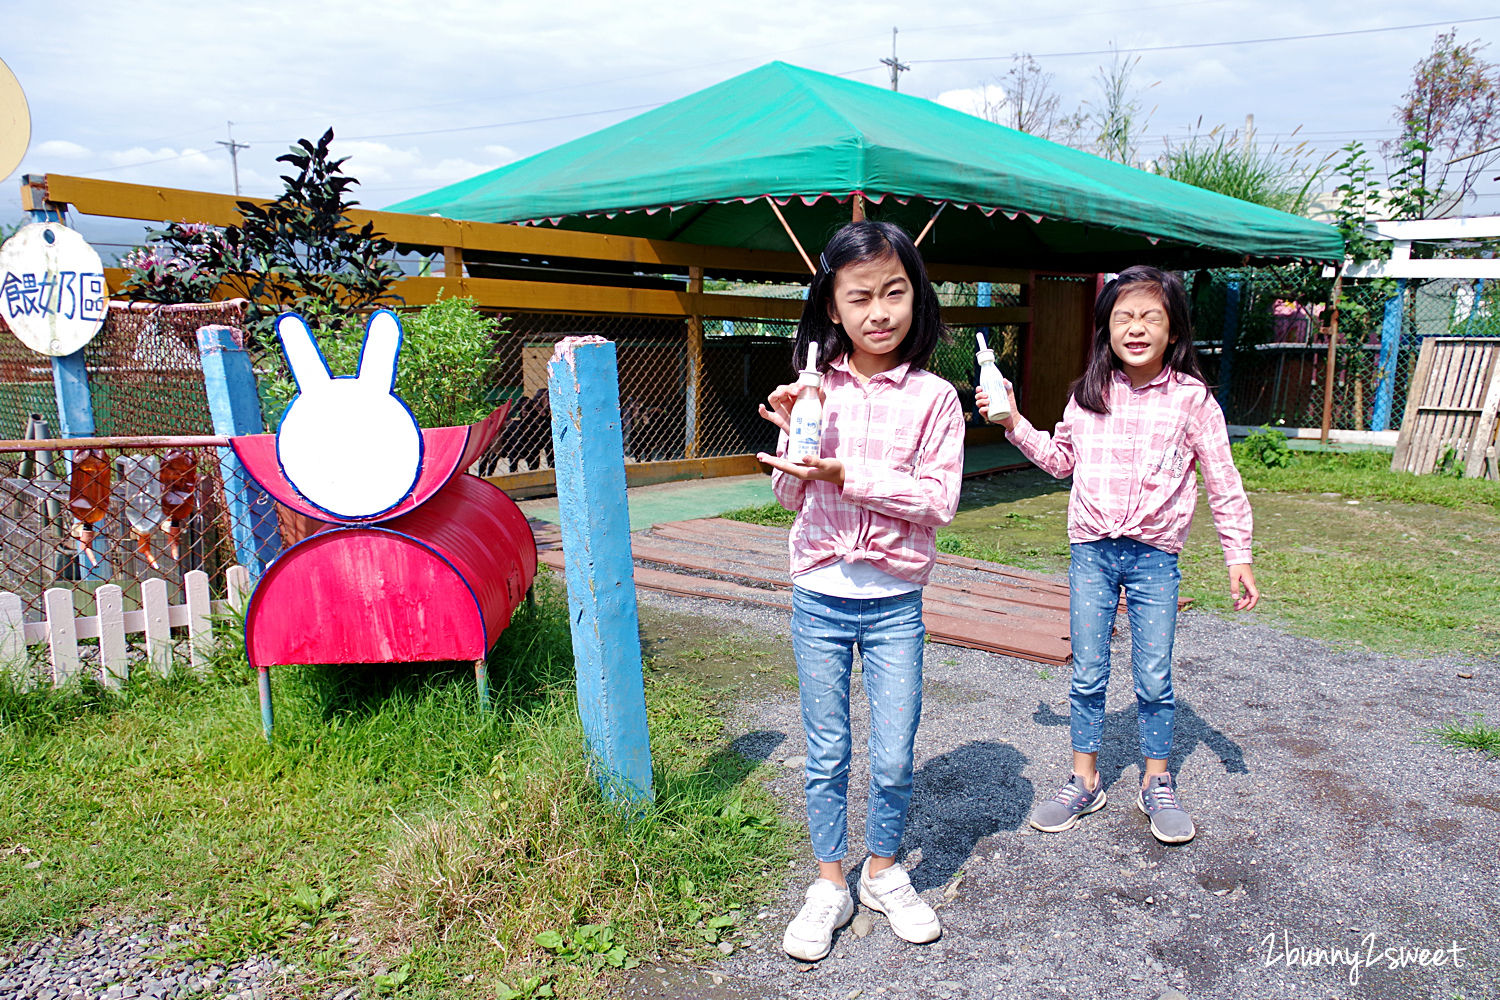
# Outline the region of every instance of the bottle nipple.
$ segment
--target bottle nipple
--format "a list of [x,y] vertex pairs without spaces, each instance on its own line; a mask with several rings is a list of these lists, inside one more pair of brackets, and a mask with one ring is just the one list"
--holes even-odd
[[977,331],[975,335],[979,349],[976,355],[976,359],[979,364],[992,363],[996,360],[993,350],[989,349],[983,333]]

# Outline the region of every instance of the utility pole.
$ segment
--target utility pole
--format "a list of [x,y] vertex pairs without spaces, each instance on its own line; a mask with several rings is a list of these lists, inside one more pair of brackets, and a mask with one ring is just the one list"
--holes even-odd
[[891,90],[899,91],[899,74],[910,69],[909,65],[899,61],[896,54],[897,27],[892,28],[892,56],[878,61],[890,68]]
[[237,197],[241,194],[237,166],[237,151],[250,148],[248,144],[237,143],[233,138],[232,133],[233,121],[227,121],[229,140],[216,140],[216,143],[227,148],[231,156],[234,186],[234,192]]

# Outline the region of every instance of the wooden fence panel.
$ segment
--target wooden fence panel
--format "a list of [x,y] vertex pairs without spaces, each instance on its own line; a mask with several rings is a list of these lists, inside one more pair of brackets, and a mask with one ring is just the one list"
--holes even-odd
[[126,636],[123,589],[117,584],[106,584],[96,590],[95,599],[99,622],[101,667],[101,682],[107,687],[115,689],[128,680],[129,672],[128,646]]
[[1435,337],[1423,340],[1391,469],[1427,475],[1442,466],[1449,453],[1467,476],[1482,476],[1494,445],[1497,411],[1500,407],[1500,339]]

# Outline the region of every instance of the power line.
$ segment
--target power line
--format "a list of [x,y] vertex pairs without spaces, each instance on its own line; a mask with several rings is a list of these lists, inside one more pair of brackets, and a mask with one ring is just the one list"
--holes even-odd
[[[667,102],[659,101],[644,104],[622,107],[494,123],[415,131],[347,136],[338,137],[345,141],[361,141],[377,139],[409,137],[481,130],[572,119],[600,115],[655,108]],[[289,141],[265,139],[256,141],[268,143]]]
[[[1031,53],[1033,58],[1060,58],[1080,56],[1106,55],[1116,53],[1139,53],[1321,39],[1362,35],[1386,32],[1500,20],[1499,15],[1404,25],[1300,35],[1213,42],[1187,43],[1170,45],[1044,53]],[[987,62],[1006,60],[1014,57],[1008,56],[961,57],[911,60],[916,64]]]

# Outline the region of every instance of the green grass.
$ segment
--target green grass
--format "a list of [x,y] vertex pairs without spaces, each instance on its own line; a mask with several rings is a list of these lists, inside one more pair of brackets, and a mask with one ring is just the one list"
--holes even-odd
[[757,524],[789,527],[795,520],[796,514],[773,501],[762,505],[744,508],[727,512],[721,515],[728,519]]
[[[1260,606],[1250,613],[1301,635],[1404,655],[1445,652],[1492,658],[1500,645],[1500,503],[1500,483],[1389,472],[1389,456],[1375,452],[1292,452],[1284,468],[1270,469],[1243,460],[1239,462],[1255,516],[1255,573],[1262,595]],[[938,550],[1045,573],[1064,574],[1069,557],[1066,523],[1069,485],[1034,469],[966,481],[960,510],[951,525],[937,534]],[[1233,615],[1222,551],[1205,497],[1201,493],[1194,524],[1181,557],[1182,593],[1202,609]],[[773,523],[777,512],[758,509],[736,512],[741,518]]]
[[1447,745],[1458,751],[1472,751],[1491,759],[1500,758],[1500,728],[1487,726],[1481,714],[1475,713],[1469,726],[1454,722],[1426,730],[1436,741]]
[[[606,987],[596,971],[667,953],[691,954],[721,935],[739,936],[739,914],[783,874],[790,835],[748,761],[724,748],[721,714],[705,689],[660,668],[648,674],[647,701],[656,774],[656,802],[636,812],[607,802],[587,766],[574,699],[565,601],[544,576],[535,609],[523,605],[490,660],[495,712],[478,713],[471,669],[442,667],[276,669],[272,673],[278,715],[274,746],[261,739],[254,677],[231,639],[207,676],[135,677],[118,696],[92,687],[0,695],[0,941],[27,938],[90,920],[96,912],[149,912],[164,920],[197,920],[194,952],[221,961],[264,950],[289,956],[318,987],[349,985],[412,996],[525,995],[551,985],[559,995],[595,995]],[[555,954],[535,939],[546,930],[567,935],[587,926],[610,927],[611,950]]]
[[1368,450],[1344,452],[1328,451],[1296,452],[1289,465],[1282,468],[1268,468],[1243,460],[1242,446],[1236,445],[1236,461],[1248,489],[1293,493],[1337,492],[1347,499],[1378,500],[1414,504],[1427,504],[1458,510],[1487,510],[1500,513],[1500,481],[1390,472],[1391,456],[1389,452]]

